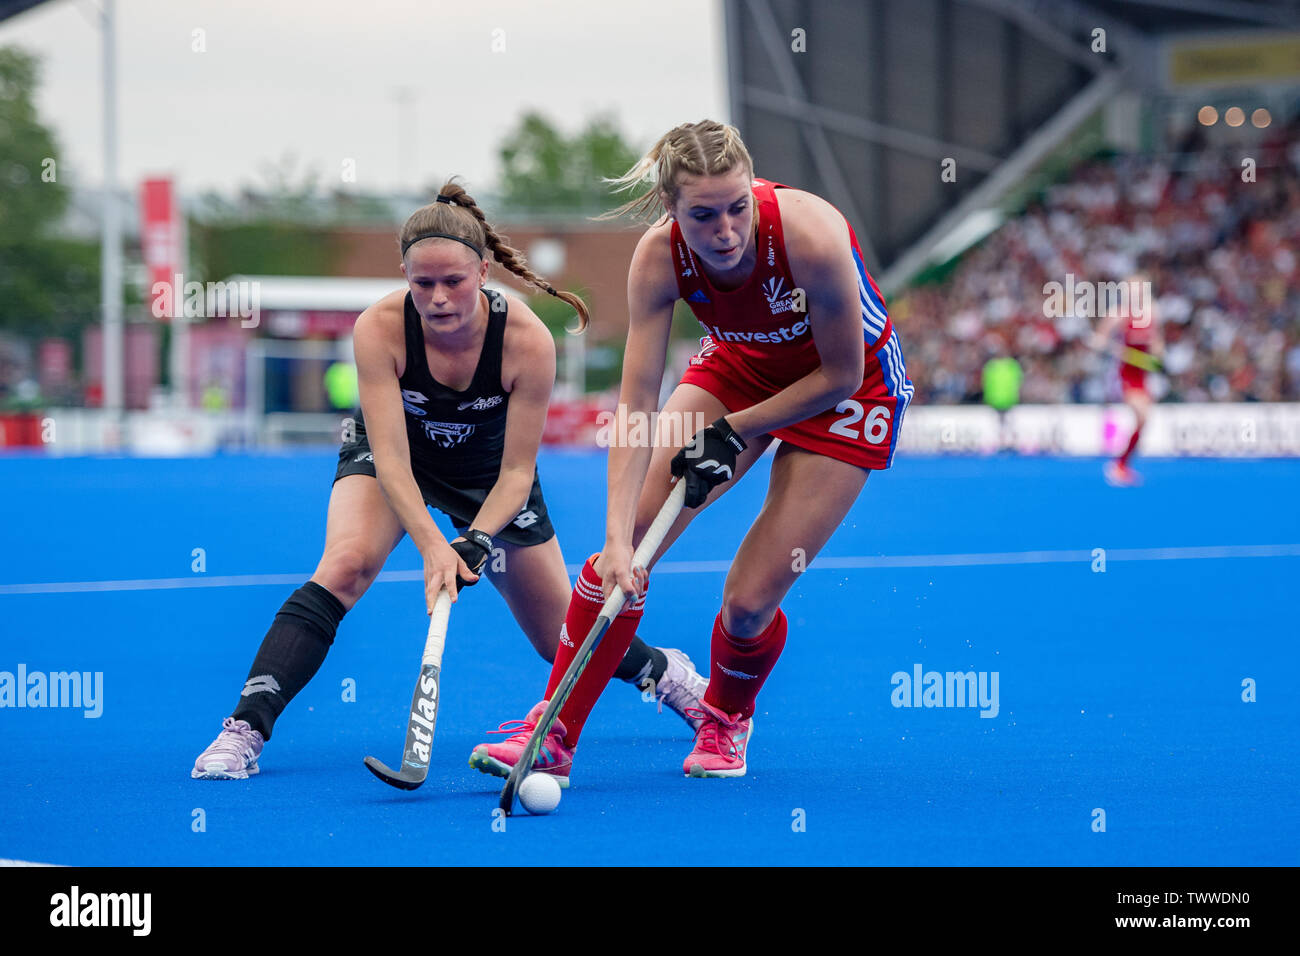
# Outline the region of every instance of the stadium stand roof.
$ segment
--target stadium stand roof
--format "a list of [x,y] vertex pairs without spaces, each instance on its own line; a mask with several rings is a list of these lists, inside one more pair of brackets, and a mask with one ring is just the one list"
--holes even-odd
[[1092,9],[1147,33],[1158,34],[1204,30],[1273,27],[1295,28],[1300,25],[1300,5],[1293,0],[1092,0],[1077,5]]
[[40,4],[44,0],[0,0],[0,22],[25,11]]
[[[913,274],[972,212],[989,207],[1102,107],[1129,90],[1159,89],[1162,45],[1177,35],[1300,29],[1300,3],[1290,0],[876,0],[867,3],[823,4],[800,0],[724,0],[732,122],[740,128],[761,176],[809,189],[833,202],[856,228],[866,264],[889,292]],[[1094,43],[1098,27],[1105,30],[1105,44]],[[941,179],[941,163],[951,175]]]

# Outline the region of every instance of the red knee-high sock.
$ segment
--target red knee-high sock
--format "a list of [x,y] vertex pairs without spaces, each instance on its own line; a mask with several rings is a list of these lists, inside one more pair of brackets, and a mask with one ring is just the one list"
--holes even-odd
[[[610,681],[631,644],[643,613],[645,598],[643,594],[633,605],[626,607],[612,622],[558,715],[566,729],[565,743],[570,747],[576,746],[584,724],[600,695]],[[601,580],[592,565],[597,555],[593,555],[586,563],[579,575],[565,619],[565,630],[558,648],[546,691],[546,700],[550,698],[598,617],[604,603]]]
[[1133,433],[1126,449],[1119,460],[1122,465],[1127,465],[1129,459],[1134,452],[1139,441],[1142,429],[1141,427],[1136,427]]
[[779,607],[770,625],[757,637],[743,640],[727,633],[720,612],[716,617],[711,641],[712,661],[708,688],[704,701],[728,714],[739,713],[743,719],[753,716],[757,694],[773,668],[785,645],[787,633],[787,619]]

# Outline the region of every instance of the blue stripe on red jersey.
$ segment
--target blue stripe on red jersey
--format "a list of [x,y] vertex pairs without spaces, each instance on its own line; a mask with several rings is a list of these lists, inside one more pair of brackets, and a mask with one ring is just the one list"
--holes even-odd
[[864,330],[864,341],[869,344],[875,344],[883,333],[887,317],[887,313],[883,299],[871,281],[858,250],[854,247],[853,254],[858,273],[859,294]]

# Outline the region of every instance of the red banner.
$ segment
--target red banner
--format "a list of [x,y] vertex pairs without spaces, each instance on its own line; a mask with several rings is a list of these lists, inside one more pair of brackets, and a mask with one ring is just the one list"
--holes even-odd
[[140,200],[141,218],[141,238],[143,258],[149,273],[148,287],[145,298],[152,314],[163,320],[172,317],[165,303],[177,306],[183,301],[182,290],[175,290],[160,303],[164,293],[153,293],[158,283],[171,283],[182,268],[180,244],[181,238],[180,222],[171,179],[153,179],[142,182]]
[[45,338],[40,341],[38,349],[38,380],[41,391],[46,395],[61,390],[69,384],[72,378],[72,345],[68,340],[53,338]]

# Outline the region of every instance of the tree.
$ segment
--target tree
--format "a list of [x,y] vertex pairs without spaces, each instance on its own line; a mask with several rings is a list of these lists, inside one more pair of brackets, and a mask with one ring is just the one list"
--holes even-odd
[[98,245],[51,238],[51,230],[61,221],[70,201],[69,190],[59,177],[57,144],[51,131],[38,119],[33,98],[39,77],[39,61],[32,55],[16,47],[0,47],[0,328],[28,334],[67,334],[97,315],[99,296]]
[[603,211],[610,203],[610,192],[601,179],[620,176],[638,160],[639,154],[625,142],[614,119],[608,116],[596,116],[576,135],[567,137],[540,113],[530,112],[522,116],[518,125],[503,141],[501,148],[503,205],[512,211],[587,214]]
[[0,235],[14,237],[21,233],[30,234],[56,222],[65,212],[68,200],[66,187],[57,181],[43,181],[42,175],[55,158],[57,149],[52,133],[38,120],[33,100],[38,77],[38,62],[35,57],[17,47],[0,48]]
[[214,191],[203,194],[193,208],[190,221],[191,269],[201,276],[214,281],[235,273],[287,275],[329,275],[336,271],[345,247],[333,229],[343,223],[381,224],[390,227],[395,214],[392,203],[386,197],[355,192],[338,186],[328,192],[321,171],[314,167],[303,168],[295,154],[287,153],[276,160],[259,164],[260,182],[245,183],[234,197],[228,198]]
[[268,275],[300,275],[315,276],[331,274],[337,254],[335,238],[326,230],[279,219],[260,218],[249,221],[190,222],[191,252],[195,271],[209,280],[220,280],[237,273]]

